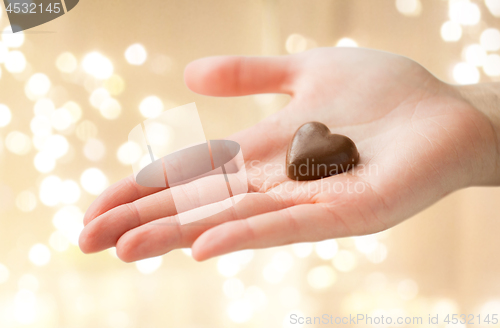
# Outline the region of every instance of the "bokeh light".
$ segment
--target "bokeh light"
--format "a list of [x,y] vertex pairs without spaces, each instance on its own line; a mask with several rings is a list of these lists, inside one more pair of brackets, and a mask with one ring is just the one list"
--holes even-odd
[[373,252],[376,248],[378,244],[378,242],[375,235],[368,235],[364,236],[352,237],[355,243],[356,248],[362,253],[367,254]]
[[0,63],[4,63],[7,57],[9,50],[5,44],[1,41],[0,42]]
[[307,276],[307,280],[310,286],[314,289],[324,289],[329,287],[333,285],[337,279],[337,275],[335,271],[330,266],[325,265],[321,266],[315,267],[308,272]]
[[33,75],[32,75],[28,81],[26,86],[27,92],[34,95],[35,96],[39,97],[47,94],[50,89],[51,85],[51,81],[50,80],[45,74],[41,73],[37,73]]
[[417,16],[421,13],[422,9],[422,5],[420,1],[421,0],[396,0],[396,7],[399,12],[404,15],[409,16]]
[[147,118],[153,118],[158,116],[162,113],[164,109],[164,105],[161,99],[156,96],[149,96],[144,99],[140,102],[139,109],[142,115]]
[[73,122],[73,118],[71,113],[64,107],[59,109],[55,110],[51,117],[51,122],[54,129],[59,131],[63,131],[69,128]]
[[96,168],[89,168],[84,171],[81,176],[80,182],[84,190],[93,195],[98,195],[107,188],[109,184],[108,179],[104,173],[100,170]]
[[76,137],[82,141],[86,141],[93,138],[96,138],[98,134],[98,129],[97,127],[92,121],[88,120],[84,120],[77,126],[76,131]]
[[69,248],[70,244],[69,240],[68,239],[63,233],[59,231],[54,231],[51,235],[49,239],[49,244],[51,248],[59,252],[63,252],[67,250]]
[[485,4],[489,10],[492,15],[496,17],[500,17],[500,0],[485,0]]
[[217,268],[219,273],[225,277],[230,277],[234,276],[244,268],[253,258],[254,254],[254,250],[244,250],[233,253],[224,255],[219,258],[217,262]]
[[297,243],[292,245],[292,249],[295,255],[300,258],[305,258],[307,257],[313,252],[314,248],[314,244],[312,243]]
[[118,148],[117,155],[119,162],[125,165],[131,165],[135,163],[140,159],[143,154],[142,150],[140,146],[140,145],[135,142],[131,141],[129,141],[123,144]]
[[44,117],[51,118],[52,114],[55,110],[55,105],[51,99],[45,98],[41,98],[35,102],[34,109],[34,111],[35,115],[46,116]]
[[9,48],[16,48],[20,47],[24,44],[25,38],[24,32],[22,31],[14,33],[13,34],[12,29],[10,26],[6,26],[2,32],[2,42]]
[[451,21],[446,21],[441,27],[441,31],[440,29],[442,39],[447,42],[455,42],[461,39],[462,35],[462,28],[459,23]]
[[27,190],[20,192],[16,198],[16,204],[17,208],[23,212],[30,212],[32,211],[36,208],[37,204],[37,200],[36,195],[32,192],[28,190]]
[[69,144],[68,140],[64,136],[56,134],[57,135],[51,135],[48,137],[43,145],[42,150],[44,152],[55,159],[61,158],[68,152],[69,148]]
[[76,102],[72,101],[67,101],[63,106],[63,108],[67,110],[70,114],[71,115],[72,123],[76,123],[77,122],[81,119],[82,115],[82,111],[81,108]]
[[441,316],[445,316],[450,313],[459,313],[459,306],[456,301],[448,298],[440,298],[442,299],[437,299],[434,303],[431,309],[432,312],[437,314]]
[[343,38],[339,39],[336,45],[338,47],[358,47],[358,43],[354,40],[350,38],[345,37]]
[[191,248],[182,248],[181,250],[186,256],[191,257],[192,257],[192,252]]
[[[497,313],[498,309],[500,309],[500,300],[498,299],[491,299],[493,300],[489,300],[482,305],[479,312],[479,315],[482,315],[483,318],[486,318],[488,315],[493,318],[493,314]],[[497,320],[491,320],[492,323]]]
[[373,251],[366,254],[367,259],[371,262],[376,264],[381,263],[386,259],[388,254],[387,247],[383,244],[382,243],[378,243],[376,247]]
[[10,273],[8,269],[4,264],[0,263],[0,284],[2,284],[6,282],[9,279]]
[[148,136],[150,144],[153,148],[158,147],[158,148],[168,144],[169,142],[172,131],[168,126],[162,123],[157,122],[153,122],[148,124]]
[[14,301],[14,315],[18,323],[22,325],[26,325],[31,324],[36,320],[37,304],[37,300],[35,295],[32,291],[21,289],[16,293]]
[[226,296],[230,299],[235,299],[240,298],[244,295],[245,289],[245,287],[243,283],[239,279],[235,278],[230,278],[225,281],[223,285],[223,291]]
[[398,284],[398,293],[400,298],[406,301],[414,299],[417,295],[418,293],[418,286],[416,282],[411,279],[407,279],[402,281]]
[[57,57],[56,62],[56,66],[61,72],[66,73],[72,73],[77,69],[78,65],[78,61],[76,57],[70,52],[64,52]]
[[0,127],[4,127],[8,125],[11,121],[12,117],[12,114],[9,108],[9,107],[4,104],[0,104]]
[[121,94],[124,91],[125,87],[125,83],[124,79],[120,76],[116,74],[115,74],[106,80],[104,84],[104,88],[108,91],[110,95],[116,96]]
[[32,132],[35,136],[46,137],[50,136],[52,133],[52,125],[50,120],[47,116],[43,115],[35,115],[32,119],[30,123],[30,128]]
[[21,132],[17,131],[11,131],[7,136],[5,141],[7,149],[13,153],[19,155],[24,155],[28,153],[31,149],[31,141],[29,137],[25,134]]
[[39,192],[39,196],[40,200],[44,205],[52,207],[59,204],[60,198],[60,187],[62,180],[58,177],[54,175],[50,175],[52,176],[45,177],[42,181],[40,185]]
[[346,250],[342,250],[334,257],[332,262],[334,267],[339,271],[342,272],[349,272],[353,270],[356,266],[357,262],[355,255],[350,251]]
[[275,253],[271,261],[271,265],[272,265],[274,269],[282,274],[284,274],[289,271],[292,267],[294,263],[294,260],[290,253],[282,250]]
[[453,69],[453,77],[456,82],[460,84],[474,84],[479,82],[480,78],[480,73],[478,69],[473,65],[468,63],[463,62],[455,65]]
[[32,142],[36,150],[41,151],[42,151],[43,146],[48,137],[48,135],[46,136],[33,135],[32,140]]
[[18,288],[20,289],[24,289],[29,290],[33,292],[37,291],[39,287],[39,282],[36,276],[35,276],[31,274],[24,274],[19,278],[18,283]]
[[118,259],[117,250],[116,252],[116,247],[112,247],[108,249],[108,254],[112,257]]
[[19,51],[9,51],[6,56],[4,64],[6,69],[11,73],[20,73],[24,71],[26,67],[27,64],[26,59],[23,53]]
[[112,98],[106,98],[99,106],[99,110],[102,116],[107,119],[109,120],[113,120],[119,117],[121,113],[122,107],[121,109],[121,105],[116,99]]
[[466,0],[457,0],[450,2],[449,11],[449,17],[451,21],[466,26],[475,25],[480,22],[481,16],[481,12],[477,4]]
[[78,241],[80,233],[83,229],[83,217],[84,215],[80,208],[74,205],[69,205],[63,207],[56,212],[53,217],[52,222],[54,226],[70,243],[74,245],[78,245]]
[[491,54],[489,55],[488,55],[483,66],[484,73],[489,76],[494,77],[500,76],[500,55],[496,54]]
[[249,301],[252,305],[254,309],[258,310],[262,309],[268,305],[268,299],[265,293],[260,287],[256,286],[251,286],[245,289],[244,298]]
[[144,64],[147,58],[147,52],[143,45],[138,43],[137,43],[128,47],[126,51],[125,52],[125,57],[128,63],[132,65],[140,66],[140,65]]
[[263,268],[262,273],[264,280],[271,284],[277,284],[281,282],[284,276],[284,272],[283,272],[277,268],[277,266],[272,263],[269,263]]
[[93,91],[90,96],[90,102],[94,108],[99,109],[102,104],[108,99],[111,97],[109,91],[104,88],[98,88]]
[[231,257],[227,255],[223,255],[225,256],[220,257],[217,263],[217,268],[220,274],[226,277],[231,277],[237,274],[240,270],[240,264],[239,266],[237,262],[231,261]]
[[244,300],[237,300],[230,303],[227,309],[227,313],[229,317],[233,322],[238,323],[242,323],[246,322],[251,319],[253,313],[253,309],[251,304],[248,300],[242,299]]
[[60,189],[60,194],[61,192],[60,201],[64,204],[73,204],[77,202],[79,200],[81,193],[79,185],[74,181],[72,180],[66,180],[61,182]]
[[159,257],[155,257],[142,260],[135,262],[135,263],[137,270],[143,274],[150,274],[158,270],[163,262],[163,259],[160,255]]
[[109,59],[98,52],[92,52],[84,57],[82,64],[84,70],[90,75],[97,79],[102,80],[109,79],[113,75],[114,69],[112,62]]
[[90,160],[90,161],[97,162],[104,158],[106,151],[106,146],[101,140],[92,138],[86,141],[83,150],[83,152],[86,158]]
[[481,33],[480,39],[480,43],[483,48],[487,51],[495,51],[500,50],[500,30],[499,30],[495,28],[488,28]]
[[41,173],[48,173],[54,170],[55,166],[56,166],[56,162],[55,158],[48,153],[43,151],[37,153],[34,158],[34,165],[36,170]]
[[287,51],[290,54],[302,52],[306,50],[308,45],[307,39],[303,36],[299,34],[292,34],[287,38],[285,46]]
[[29,252],[29,260],[34,264],[37,266],[42,266],[47,265],[51,258],[51,254],[50,251],[48,247],[42,244],[36,244],[31,247],[31,248]]
[[327,240],[316,243],[315,248],[316,254],[322,259],[327,260],[331,259],[337,254],[338,250],[338,244],[336,240],[330,239],[332,240]]
[[478,44],[474,44],[467,46],[464,50],[463,56],[466,62],[472,65],[479,67],[483,66],[487,56],[486,52],[482,46]]

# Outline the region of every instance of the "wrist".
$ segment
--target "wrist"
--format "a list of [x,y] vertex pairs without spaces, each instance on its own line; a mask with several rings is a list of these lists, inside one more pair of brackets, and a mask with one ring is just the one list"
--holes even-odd
[[491,125],[492,129],[494,132],[494,139],[490,142],[494,143],[492,158],[494,162],[493,164],[494,168],[492,175],[484,178],[486,179],[482,183],[489,185],[500,185],[500,83],[487,83],[482,84],[459,86],[457,87],[463,99],[484,115]]

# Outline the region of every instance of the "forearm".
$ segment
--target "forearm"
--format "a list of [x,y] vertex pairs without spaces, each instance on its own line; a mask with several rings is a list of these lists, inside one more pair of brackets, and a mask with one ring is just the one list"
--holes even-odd
[[496,143],[496,154],[493,155],[496,167],[496,171],[491,178],[490,183],[496,185],[500,185],[500,83],[485,83],[483,84],[460,86],[458,88],[463,98],[486,116],[491,123],[491,125],[496,135],[496,140],[493,141]]

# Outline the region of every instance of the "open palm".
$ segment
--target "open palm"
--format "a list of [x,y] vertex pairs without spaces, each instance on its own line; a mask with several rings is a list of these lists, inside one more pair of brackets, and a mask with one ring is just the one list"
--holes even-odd
[[[467,186],[485,183],[482,179],[495,170],[492,159],[485,160],[485,156],[493,156],[495,133],[486,117],[464,100],[456,88],[437,79],[420,65],[404,57],[367,49],[341,48],[320,48],[296,55],[277,57],[215,57],[195,61],[186,68],[185,76],[188,87],[199,93],[214,96],[237,96],[262,93],[287,93],[293,97],[286,107],[258,124],[227,138],[240,143],[245,160],[249,193],[233,207],[195,224],[179,225],[170,189],[140,187],[131,176],[110,187],[94,202],[85,215],[85,228],[80,238],[80,248],[87,253],[116,246],[118,257],[127,262],[160,255],[177,248],[192,247],[194,258],[200,260],[242,249],[270,247],[285,244],[373,233],[386,229],[408,218],[451,192]],[[346,135],[356,143],[360,154],[359,166],[349,172],[319,180],[299,182],[288,179],[284,166],[288,144],[297,128],[309,121],[318,121],[328,126],[333,133]],[[210,184],[202,182],[190,189],[195,199],[210,191]]]

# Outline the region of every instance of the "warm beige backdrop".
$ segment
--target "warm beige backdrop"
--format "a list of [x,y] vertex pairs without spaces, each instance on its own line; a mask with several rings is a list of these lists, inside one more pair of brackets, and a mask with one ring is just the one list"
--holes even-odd
[[[471,1],[480,8],[481,18],[477,24],[462,27],[462,37],[454,42],[445,42],[440,33],[441,25],[449,20],[448,9],[455,1],[429,0],[342,0],[180,1],[82,0],[74,10],[59,19],[25,32],[25,42],[18,48],[29,62],[22,73],[11,73],[1,63],[0,104],[6,104],[12,113],[12,121],[0,130],[0,327],[105,327],[116,328],[139,327],[281,327],[286,314],[293,312],[307,316],[391,313],[427,317],[429,313],[500,314],[500,188],[474,188],[454,193],[420,214],[387,232],[372,238],[339,240],[337,254],[334,243],[322,244],[305,257],[300,258],[300,250],[307,252],[312,245],[246,252],[197,264],[186,252],[176,251],[164,256],[160,267],[155,270],[155,261],[137,265],[121,263],[111,252],[84,256],[76,246],[67,243],[79,229],[79,214],[65,215],[78,207],[83,213],[95,197],[80,182],[81,174],[90,167],[101,170],[111,184],[131,173],[131,168],[118,160],[117,151],[127,140],[128,131],[144,119],[138,106],[145,97],[155,95],[162,99],[165,109],[196,101],[207,139],[221,138],[252,125],[286,104],[287,96],[266,96],[220,99],[194,95],[183,84],[183,67],[193,59],[213,55],[280,55],[317,46],[335,46],[342,37],[352,38],[360,46],[394,52],[415,59],[444,81],[454,83],[453,68],[463,60],[462,49],[478,42],[485,28],[500,28],[500,18],[480,0]],[[45,73],[52,83],[47,96],[58,109],[72,100],[81,106],[83,116],[63,131],[52,130],[51,134],[62,134],[69,144],[69,149],[50,172],[42,172],[33,165],[38,151],[32,144],[35,99],[26,96],[25,85],[33,73]],[[124,81],[124,89],[109,84],[121,106],[121,115],[109,121],[89,101],[91,91],[103,84],[88,77],[79,67],[75,73],[60,73],[55,61],[62,53],[69,52],[75,56],[80,68],[84,55],[96,50],[111,60],[115,74]],[[41,182],[51,175],[77,183],[81,196],[65,204],[46,205],[40,195]],[[124,51],[133,43],[141,43],[149,54],[143,66],[132,66],[125,60]],[[421,7],[404,15],[395,4],[410,8],[415,3]],[[486,74],[479,68],[481,82],[500,80]],[[30,138],[25,141],[8,136],[13,132],[19,132]],[[1,30],[9,23],[2,5]],[[104,155],[98,158],[102,143],[106,146]],[[314,289],[315,282],[324,283],[324,288]]]

